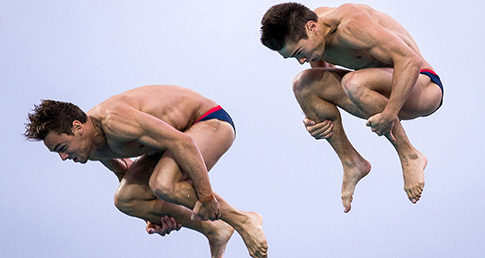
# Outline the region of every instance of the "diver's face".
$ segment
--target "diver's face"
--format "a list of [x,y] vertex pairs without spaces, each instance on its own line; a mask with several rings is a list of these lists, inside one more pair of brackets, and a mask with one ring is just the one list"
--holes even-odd
[[82,133],[80,134],[78,130],[74,129],[73,130],[74,135],[69,135],[64,133],[60,134],[53,132],[48,133],[44,140],[44,143],[49,150],[53,152],[57,152],[62,160],[64,161],[69,159],[83,164],[86,163],[89,158],[90,154],[91,146],[89,139],[86,139]]
[[284,58],[295,58],[300,64],[304,64],[306,62],[314,62],[323,60],[324,44],[323,37],[319,36],[317,22],[309,21],[306,26],[307,38],[303,38],[295,42],[288,39],[284,46],[279,52]]

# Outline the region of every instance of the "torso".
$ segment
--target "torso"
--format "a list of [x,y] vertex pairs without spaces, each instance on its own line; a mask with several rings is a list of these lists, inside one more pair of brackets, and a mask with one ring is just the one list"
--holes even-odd
[[[330,27],[330,33],[326,36],[325,44],[324,61],[337,65],[343,66],[355,70],[364,68],[385,67],[394,67],[391,63],[378,60],[371,55],[366,49],[353,49],[348,47],[338,40],[338,27],[341,21],[345,16],[351,14],[345,12],[345,7],[342,6],[337,8],[326,8],[328,7],[317,8],[315,11],[319,17],[319,20],[323,20],[326,25]],[[352,5],[366,12],[382,26],[393,33],[409,46],[416,54],[422,58],[423,62],[422,69],[433,69],[423,58],[416,44],[408,32],[396,21],[387,15],[377,11],[365,5]]]
[[[113,105],[122,103],[130,106],[138,110],[151,115],[165,122],[180,131],[184,131],[191,127],[197,119],[210,109],[218,104],[191,90],[177,86],[167,85],[157,85],[137,88],[114,96],[108,99],[87,112],[87,115],[99,121],[100,125],[106,117],[106,111]],[[146,146],[136,141],[129,141],[106,135],[106,140],[104,146],[100,147],[91,153],[91,158],[96,160],[101,159],[137,157],[144,154],[151,155],[159,153],[163,151]]]

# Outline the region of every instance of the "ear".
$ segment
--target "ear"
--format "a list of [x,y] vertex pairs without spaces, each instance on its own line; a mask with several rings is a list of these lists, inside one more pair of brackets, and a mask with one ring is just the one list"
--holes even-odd
[[318,24],[314,21],[310,20],[305,24],[305,27],[308,33],[309,32],[315,32],[317,28]]
[[76,134],[82,135],[84,131],[84,124],[77,120],[74,120],[73,123],[73,128],[72,126],[73,133],[78,133]]

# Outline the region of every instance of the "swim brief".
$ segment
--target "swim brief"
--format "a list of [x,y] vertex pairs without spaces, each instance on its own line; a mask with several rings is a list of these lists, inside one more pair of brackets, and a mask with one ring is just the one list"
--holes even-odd
[[437,84],[440,88],[442,92],[442,96],[440,104],[436,110],[440,108],[443,102],[444,90],[442,83],[439,77],[433,70],[423,69],[421,71],[420,69],[420,74],[422,74],[428,76],[433,83]]
[[235,128],[233,121],[228,113],[219,105],[213,108],[212,108],[196,120],[195,123],[202,121],[214,119],[216,119],[227,122],[233,127],[234,131],[236,131]]

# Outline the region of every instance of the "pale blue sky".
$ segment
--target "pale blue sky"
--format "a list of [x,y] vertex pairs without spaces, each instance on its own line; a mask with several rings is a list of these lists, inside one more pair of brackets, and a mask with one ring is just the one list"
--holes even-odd
[[[264,226],[272,257],[484,257],[485,198],[481,189],[485,178],[483,166],[483,97],[485,92],[483,84],[484,8],[478,1],[366,1],[362,1],[394,17],[406,27],[443,81],[446,93],[443,107],[431,117],[404,122],[409,138],[429,159],[424,195],[416,206],[406,199],[398,158],[390,144],[370,132],[362,120],[343,114],[344,125],[352,144],[373,164],[372,172],[358,185],[351,213],[344,215],[340,200],[341,164],[327,142],[317,142],[308,135],[301,124],[303,116],[291,90],[291,82],[295,75],[309,66],[301,66],[294,60],[285,60],[259,43],[260,19],[267,9],[280,1],[92,1],[47,1],[0,0],[0,65],[2,136],[0,191],[0,249],[3,257],[210,257],[207,242],[201,234],[185,229],[164,238],[146,235],[143,221],[123,215],[113,206],[113,194],[117,187],[117,179],[99,164],[93,162],[85,165],[63,162],[41,144],[25,141],[21,135],[26,115],[41,99],[48,98],[74,102],[86,110],[110,96],[134,87],[150,84],[175,84],[193,89],[218,102],[232,115],[239,133],[235,143],[210,174],[213,188],[235,206],[244,210],[256,210],[264,216]],[[235,235],[227,246],[226,257],[247,257],[247,251],[240,237]],[[302,1],[310,8],[341,5],[341,1]]]

